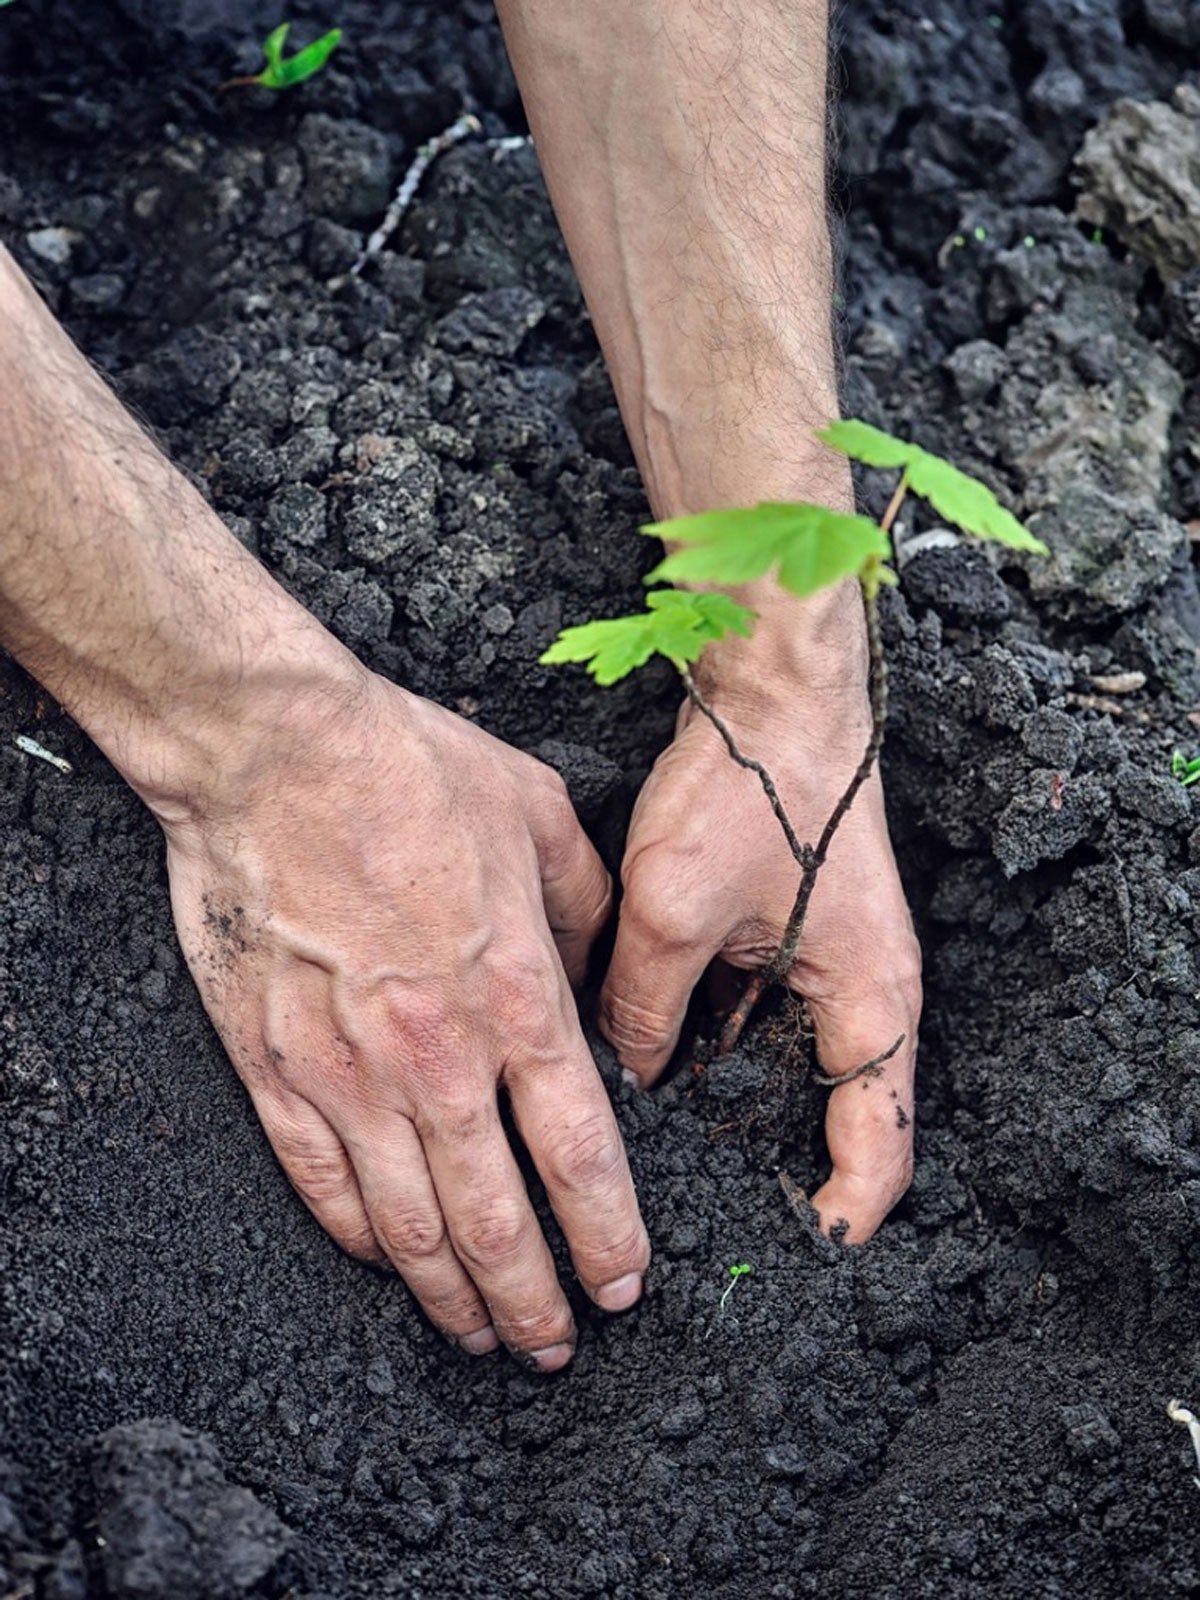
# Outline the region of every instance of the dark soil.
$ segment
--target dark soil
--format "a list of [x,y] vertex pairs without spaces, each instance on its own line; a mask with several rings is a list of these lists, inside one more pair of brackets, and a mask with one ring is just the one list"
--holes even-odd
[[[1006,566],[935,533],[910,545],[885,618],[896,677],[886,764],[895,839],[926,949],[928,987],[913,1190],[874,1244],[851,1252],[821,1240],[781,1193],[780,1168],[808,1189],[822,1173],[822,1091],[811,1084],[796,1019],[776,1003],[693,1097],[683,1081],[637,1099],[611,1081],[657,1254],[644,1306],[626,1319],[583,1318],[578,1362],[555,1381],[449,1353],[396,1282],[341,1257],[289,1191],[175,951],[157,828],[86,739],[14,666],[0,666],[0,1034],[6,1116],[0,1135],[0,1595],[40,1600],[386,1596],[1151,1596],[1200,1593],[1200,1543],[1187,1440],[1163,1415],[1170,1395],[1199,1403],[1200,814],[1168,772],[1171,750],[1198,742],[1200,599],[1182,521],[1200,516],[1200,277],[1137,231],[1075,220],[1074,153],[1120,96],[1167,101],[1200,42],[1190,0],[861,0],[845,16],[846,404],[980,470],[1055,547],[1050,563]],[[0,229],[80,341],[269,567],[371,665],[567,767],[588,821],[608,851],[675,710],[668,674],[601,696],[578,674],[535,665],[559,622],[633,601],[648,552],[632,532],[644,509],[605,375],[530,150],[467,142],[440,161],[394,243],[361,283],[332,291],[418,142],[473,107],[492,138],[521,130],[520,110],[489,6],[353,1],[291,14],[345,25],[348,41],[324,75],[285,98],[213,96],[210,85],[249,67],[276,7],[220,0],[96,0],[84,8],[22,0],[0,12]],[[71,758],[69,778],[15,750],[20,731]],[[729,1263],[754,1265],[719,1313]]]

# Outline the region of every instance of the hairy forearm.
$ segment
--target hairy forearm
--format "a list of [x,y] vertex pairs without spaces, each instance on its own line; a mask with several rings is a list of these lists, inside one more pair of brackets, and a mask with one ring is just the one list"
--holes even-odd
[[[593,318],[652,507],[659,518],[764,499],[814,498],[845,505],[851,498],[847,466],[817,444],[812,431],[836,413],[837,391],[831,308],[833,274],[826,204],[826,0],[498,0],[498,7],[547,182]],[[763,613],[756,644],[723,646],[712,661],[756,680],[768,661],[783,678],[861,675],[864,659],[858,602],[852,586],[801,607],[764,582],[742,595]]]
[[248,744],[285,724],[298,683],[352,683],[354,663],[310,615],[284,593],[231,535],[186,478],[174,470],[70,342],[6,252],[0,247],[0,640],[76,717],[139,790],[166,815],[190,803],[227,749],[232,722],[244,727]]
[[810,434],[837,406],[830,319],[831,263],[825,201],[826,0],[499,0],[499,9],[546,177],[611,370],[624,417],[655,512],[661,517],[759,497],[783,496],[811,479],[815,451]]

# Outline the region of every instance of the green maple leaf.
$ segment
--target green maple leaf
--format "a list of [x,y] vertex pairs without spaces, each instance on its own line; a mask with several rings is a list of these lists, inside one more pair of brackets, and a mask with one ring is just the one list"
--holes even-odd
[[752,629],[753,613],[724,595],[664,589],[648,594],[646,611],[629,616],[588,622],[565,629],[540,658],[541,664],[587,663],[588,670],[600,686],[615,684],[656,654],[668,658],[678,669],[696,660],[707,644],[732,632],[747,637]]
[[647,583],[663,579],[736,585],[776,571],[780,585],[797,596],[806,596],[864,570],[869,563],[885,561],[891,554],[888,536],[870,519],[807,503],[767,502],[748,508],[719,510],[647,525],[641,531],[686,547],[666,555],[647,577]]
[[293,86],[311,77],[324,66],[342,39],[342,29],[334,29],[285,60],[282,53],[291,24],[286,21],[273,30],[263,42],[263,53],[268,64],[254,81],[264,88],[279,90]]
[[943,518],[976,537],[1000,542],[1011,548],[1044,555],[1051,553],[1045,544],[1029,532],[1017,518],[1003,506],[987,486],[937,455],[855,419],[834,422],[816,435],[837,451],[872,467],[904,469],[910,489],[928,501]]

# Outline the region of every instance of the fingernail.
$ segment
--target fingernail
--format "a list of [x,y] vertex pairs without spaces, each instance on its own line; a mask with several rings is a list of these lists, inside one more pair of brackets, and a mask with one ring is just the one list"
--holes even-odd
[[568,1364],[574,1353],[574,1345],[564,1342],[536,1351],[528,1352],[528,1358],[539,1371],[546,1373],[556,1372]]
[[622,1080],[624,1084],[637,1090],[640,1086],[640,1081],[636,1075],[628,1068],[622,1068],[621,1073]]
[[643,1279],[640,1273],[632,1272],[599,1288],[596,1292],[594,1298],[597,1304],[604,1310],[615,1313],[627,1310],[633,1306],[641,1296],[643,1287]]
[[458,1342],[461,1348],[470,1355],[479,1356],[491,1353],[498,1348],[499,1340],[494,1327],[490,1325],[459,1337]]

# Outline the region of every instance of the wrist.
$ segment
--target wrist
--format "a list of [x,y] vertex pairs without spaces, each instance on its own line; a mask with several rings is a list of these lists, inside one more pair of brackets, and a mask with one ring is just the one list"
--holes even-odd
[[290,768],[310,775],[336,759],[338,726],[365,695],[371,674],[331,634],[250,560],[224,595],[218,625],[210,609],[203,616],[177,612],[164,625],[158,653],[134,655],[122,671],[76,673],[63,702],[165,828],[234,812],[269,775]]
[[746,639],[730,636],[708,647],[693,671],[706,695],[733,714],[752,719],[783,709],[788,715],[811,714],[826,706],[837,723],[858,725],[866,711],[869,664],[861,593],[856,581],[850,580],[801,601],[773,584],[743,586],[735,598],[757,611],[754,632]]

